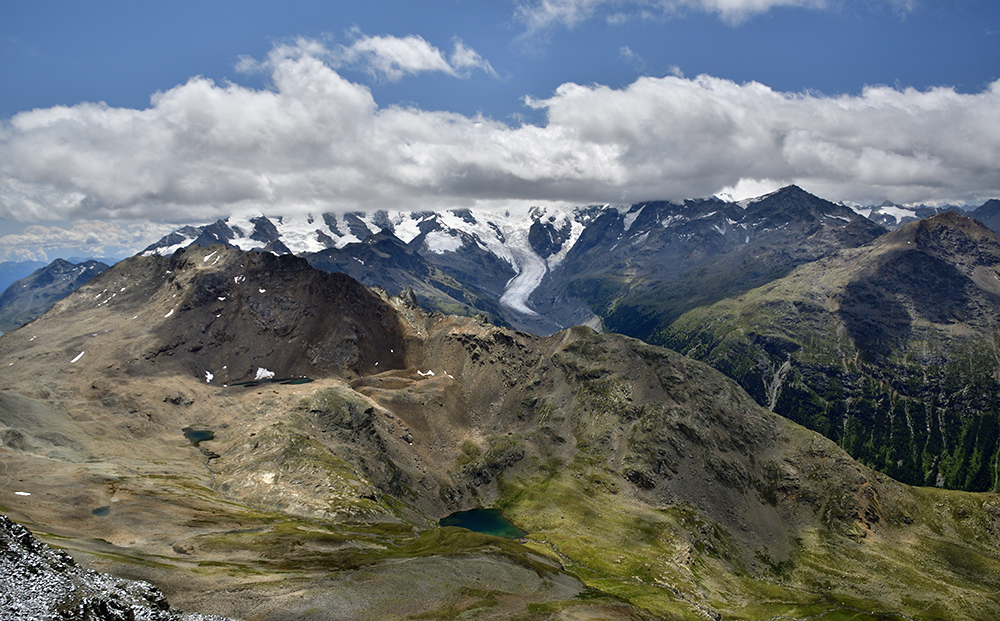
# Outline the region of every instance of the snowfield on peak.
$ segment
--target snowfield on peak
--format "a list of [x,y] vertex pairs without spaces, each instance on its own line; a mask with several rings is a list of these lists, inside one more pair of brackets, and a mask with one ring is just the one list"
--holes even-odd
[[[527,302],[546,274],[563,260],[583,232],[585,225],[581,210],[535,207],[526,212],[478,212],[462,209],[437,212],[387,211],[376,212],[269,217],[265,215],[235,215],[212,224],[184,227],[146,248],[141,254],[166,256],[193,243],[204,245],[223,243],[246,251],[266,249],[276,253],[287,252],[302,256],[359,243],[371,236],[387,231],[404,243],[427,255],[442,255],[461,252],[468,243],[506,262],[516,275],[508,282],[499,300],[501,305],[515,312],[530,316],[536,315]],[[540,256],[531,245],[531,231],[533,226],[569,232],[553,254],[546,257]],[[203,258],[207,262],[213,253]],[[364,260],[355,257],[363,266]]]

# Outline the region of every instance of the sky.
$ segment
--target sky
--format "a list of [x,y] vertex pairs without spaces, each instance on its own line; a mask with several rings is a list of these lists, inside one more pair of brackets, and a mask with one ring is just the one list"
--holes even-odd
[[1000,2],[983,0],[444,0],[234,2],[0,1],[0,261],[130,254],[178,225],[203,223],[235,213],[285,214],[384,209],[508,208],[529,205],[580,205],[728,195],[745,199],[793,183],[827,199],[851,203],[978,204],[1000,195]]

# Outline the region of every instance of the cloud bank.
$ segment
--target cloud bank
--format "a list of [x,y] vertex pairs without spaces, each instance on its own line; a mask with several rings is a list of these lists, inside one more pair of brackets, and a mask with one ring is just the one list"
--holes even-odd
[[[153,97],[149,108],[136,110],[91,103],[26,111],[0,125],[0,217],[23,221],[87,218],[183,221],[205,220],[251,210],[269,214],[378,209],[422,209],[555,202],[578,204],[708,196],[729,188],[793,182],[835,201],[974,202],[1000,194],[1000,80],[978,93],[964,95],[946,87],[923,91],[870,87],[858,95],[833,97],[778,92],[758,83],[739,84],[710,76],[641,78],[623,89],[565,83],[549,98],[525,100],[547,116],[543,124],[512,127],[491,119],[409,107],[379,107],[368,88],[343,78],[334,67],[337,51],[307,40],[276,47],[257,67],[269,73],[270,89],[253,89],[198,77]],[[457,43],[449,66],[458,71],[465,48]],[[384,73],[418,65],[417,61],[398,61]]]
[[170,225],[141,222],[131,222],[125,223],[86,220],[73,223],[69,227],[33,225],[27,227],[20,233],[0,236],[0,261],[38,261],[47,262],[57,257],[83,256],[109,258],[116,258],[130,255],[149,244],[150,240],[171,232],[175,227]]

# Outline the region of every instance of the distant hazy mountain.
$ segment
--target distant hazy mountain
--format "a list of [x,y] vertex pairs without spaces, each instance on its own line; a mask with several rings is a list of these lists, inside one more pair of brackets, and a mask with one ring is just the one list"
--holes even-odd
[[1000,233],[1000,200],[996,199],[988,201],[971,213],[969,215],[977,219],[985,224],[989,228],[995,232]]
[[44,262],[36,261],[5,261],[0,263],[0,292],[6,290],[13,282],[29,275],[34,271],[46,265]]
[[37,269],[28,276],[14,282],[0,295],[0,333],[7,332],[27,323],[44,313],[57,301],[61,299],[108,268],[107,264],[91,259],[77,265],[62,259],[57,259],[47,266]]
[[687,313],[671,325],[665,343],[681,352],[707,362],[736,379],[761,404],[831,438],[858,459],[905,482],[980,491],[999,490],[997,460],[1000,453],[1000,381],[997,370],[1000,357],[1000,237],[975,220],[950,212],[908,224],[866,246],[848,250],[800,267],[787,276],[746,293]]
[[959,210],[956,206],[932,207],[924,205],[912,206],[904,206],[895,204],[889,201],[885,201],[880,205],[859,210],[862,214],[889,230],[894,230],[905,224],[941,213]]

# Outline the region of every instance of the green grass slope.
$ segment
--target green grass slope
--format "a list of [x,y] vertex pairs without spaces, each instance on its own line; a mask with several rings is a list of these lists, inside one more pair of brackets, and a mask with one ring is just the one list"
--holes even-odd
[[658,336],[664,344],[710,364],[737,380],[759,403],[833,439],[857,459],[904,482],[976,491],[997,490],[1000,422],[1000,237],[970,219],[954,214],[945,214],[908,225],[864,248],[851,250],[800,268],[787,277],[734,298],[687,313]]

